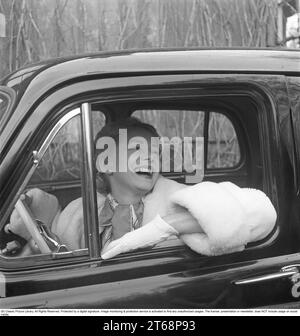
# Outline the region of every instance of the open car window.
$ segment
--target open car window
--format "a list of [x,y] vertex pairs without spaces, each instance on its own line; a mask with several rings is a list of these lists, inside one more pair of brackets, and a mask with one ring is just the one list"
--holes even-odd
[[[15,258],[53,255],[56,259],[60,256],[73,256],[88,255],[88,244],[83,202],[83,188],[85,169],[84,155],[83,126],[80,108],[65,114],[62,118],[51,130],[39,149],[34,155],[34,167],[29,171],[28,181],[22,190],[14,207],[2,230],[1,243],[2,256]],[[105,117],[101,111],[93,112],[96,117],[95,127],[101,128],[105,122]]]

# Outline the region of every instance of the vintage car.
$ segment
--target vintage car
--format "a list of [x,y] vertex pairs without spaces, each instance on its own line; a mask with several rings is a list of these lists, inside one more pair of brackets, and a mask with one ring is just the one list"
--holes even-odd
[[[0,195],[0,308],[101,308],[158,308],[182,309],[278,307],[300,308],[300,60],[300,51],[292,50],[201,49],[197,50],[178,50],[128,51],[87,55],[44,61],[18,70],[2,79],[0,91]],[[108,121],[114,121],[131,115],[153,124],[163,136],[193,137],[198,136],[204,138],[203,173],[178,172],[174,169],[164,174],[169,178],[188,185],[204,181],[230,181],[240,186],[261,189],[268,195],[277,211],[277,224],[268,236],[257,242],[248,244],[244,251],[216,256],[205,256],[194,252],[178,240],[172,240],[153,248],[128,252],[107,260],[101,259],[96,200],[96,191],[101,192],[101,182],[97,178],[94,166],[94,138],[97,131]],[[74,199],[82,197],[85,225],[86,249],[69,250],[57,246],[46,253],[26,254],[24,239],[5,229],[15,208],[24,205],[24,194],[35,187],[56,196],[62,209]],[[28,211],[31,220],[36,223]]]

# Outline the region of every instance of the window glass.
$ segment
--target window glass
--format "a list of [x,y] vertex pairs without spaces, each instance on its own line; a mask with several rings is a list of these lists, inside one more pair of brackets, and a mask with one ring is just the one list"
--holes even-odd
[[[205,112],[201,111],[179,110],[137,110],[132,115],[147,123],[153,125],[158,131],[161,136],[166,136],[170,138],[177,137],[183,139],[188,137],[192,137],[192,151],[185,154],[192,157],[187,161],[195,163],[196,153],[195,139],[198,137],[204,137],[204,126]],[[207,159],[207,169],[212,169],[233,168],[239,164],[241,157],[240,148],[236,132],[232,123],[224,114],[215,112],[209,112],[208,136]],[[179,157],[176,152],[177,147],[173,146],[170,150],[175,150],[174,159],[173,173],[177,172],[176,165],[180,165],[182,161],[175,159]],[[186,176],[184,183],[195,183],[200,182],[200,178],[192,180]]]
[[80,179],[81,161],[81,122],[79,116],[68,121],[61,129],[51,142],[47,150],[36,169],[30,181],[31,184],[46,182],[63,181],[71,181],[76,179]]
[[94,110],[93,112],[92,110],[92,118],[93,134],[94,140],[97,134],[102,128],[105,124],[106,122],[106,118],[103,112],[102,111],[98,111]]
[[204,112],[200,111],[180,110],[137,110],[131,115],[149,124],[153,125],[161,136],[166,136],[170,138],[175,136],[184,137],[190,137],[203,136],[204,128]]
[[201,182],[204,174],[204,143],[203,139],[204,129],[204,117],[205,113],[203,111],[181,110],[137,110],[131,115],[145,122],[154,126],[163,140],[162,145],[161,169],[162,174],[174,179],[178,180],[178,182],[191,183]]
[[207,168],[215,169],[216,168],[230,168],[236,166],[240,161],[241,156],[239,144],[236,132],[233,125],[229,119],[223,114],[214,112],[210,112],[209,115],[208,145]]
[[[87,254],[86,229],[84,222],[82,195],[82,179],[84,166],[83,159],[81,115],[78,114],[67,120],[50,142],[22,194],[15,206],[7,222],[0,242],[2,254],[9,257],[21,257],[35,255],[73,251],[79,252],[83,249]],[[100,112],[92,112],[96,116],[97,128],[101,126],[105,121],[104,115]]]

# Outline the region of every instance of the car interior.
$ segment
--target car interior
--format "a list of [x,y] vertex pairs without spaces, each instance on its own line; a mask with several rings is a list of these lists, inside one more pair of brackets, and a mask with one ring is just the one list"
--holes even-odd
[[[193,175],[197,172],[190,173],[174,171],[174,163],[171,156],[171,170],[161,174],[180,183],[192,184],[204,181],[211,181],[215,182],[230,181],[242,187],[264,189],[262,157],[263,153],[260,143],[260,130],[257,105],[248,95],[238,95],[219,95],[217,99],[213,97],[207,97],[182,99],[129,101],[106,103],[95,101],[91,103],[94,136],[106,122],[113,121],[132,116],[151,124],[158,129],[160,135],[168,137],[177,136],[182,138],[188,136],[200,136],[204,138],[204,171],[199,180],[190,183],[188,177]],[[45,156],[32,176],[25,191],[34,188],[39,188],[56,196],[62,209],[72,201],[82,196],[81,184],[82,178],[82,149],[80,141],[68,141],[69,130],[57,139],[53,139]],[[17,235],[5,233],[2,227],[0,243],[2,249],[9,240],[17,239],[23,246],[24,240]],[[103,181],[96,177],[97,192],[103,192]],[[171,146],[171,155],[176,150]],[[77,122],[77,129],[80,134],[80,127]],[[49,164],[58,165],[51,168]]]
[[[197,101],[192,103],[190,98],[188,102],[154,102],[106,104],[96,103],[92,104],[93,116],[95,120],[99,117],[102,119],[100,124],[104,122],[113,121],[130,116],[136,117],[148,123],[147,113],[157,116],[165,113],[169,115],[175,114],[179,115],[184,111],[191,114],[203,114],[202,127],[202,134],[199,136],[204,136],[204,147],[205,156],[204,181],[208,181],[218,182],[226,180],[233,182],[242,187],[263,188],[263,173],[261,156],[261,150],[259,140],[259,129],[257,113],[257,109],[248,97],[222,97],[224,98],[216,101],[211,99],[201,100],[201,104]],[[213,161],[214,157],[209,158],[208,155],[213,156],[212,151],[216,151],[217,142],[221,146],[227,141],[221,133],[219,140],[215,134],[214,139],[210,139],[209,133],[212,128],[212,119],[213,115],[220,118],[225,116],[227,124],[234,129],[233,134],[229,140],[237,142],[238,159],[234,163],[216,165]],[[57,196],[62,206],[63,207],[81,195],[79,179],[74,178],[69,181],[60,181],[60,179],[49,181],[38,179],[37,176],[33,176],[27,188],[31,188],[39,186]],[[171,171],[162,173],[167,177],[181,183],[185,183],[185,173],[172,171],[173,164],[171,162]],[[64,156],[70,155],[70,144],[54,144],[59,147]],[[175,134],[182,137],[182,134],[176,134],[176,130],[168,134],[160,134],[163,136],[172,136]],[[77,162],[75,166],[80,167],[80,163]],[[184,136],[188,136],[186,130]],[[97,186],[101,191],[101,185]],[[156,126],[154,121],[152,126]],[[97,128],[94,133],[95,136]]]

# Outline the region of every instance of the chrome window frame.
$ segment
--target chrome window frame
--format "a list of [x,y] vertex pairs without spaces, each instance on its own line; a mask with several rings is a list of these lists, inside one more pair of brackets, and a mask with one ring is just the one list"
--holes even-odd
[[95,180],[94,147],[91,103],[82,103],[80,107],[81,115],[82,138],[83,162],[85,162],[83,169],[83,205],[84,221],[86,224],[87,230],[85,230],[86,238],[86,244],[89,246],[90,259],[99,259],[101,250],[99,235],[98,216],[97,194]]
[[40,150],[34,151],[32,152],[32,156],[33,164],[21,185],[19,189],[14,198],[12,203],[15,204],[18,199],[24,190],[41,160],[47,149],[54,138],[63,126],[70,120],[81,113],[80,108],[76,108],[68,112],[57,122],[41,145],[39,149]]
[[[82,106],[86,103],[82,103],[80,107],[77,107],[69,111],[61,117],[51,130],[37,151],[32,151],[32,165],[14,197],[12,201],[12,208],[26,188],[39,163],[42,159],[49,146],[62,127],[73,118],[77,116],[81,116],[80,120],[82,136],[82,155],[87,155],[88,161],[82,160],[89,163],[88,167],[83,163],[82,168],[82,174],[83,178],[82,185],[82,195],[83,201],[87,196],[89,200],[91,192],[90,188],[86,188],[85,183],[88,179],[90,175],[87,173],[91,171],[92,155],[91,147],[85,151],[85,145],[91,141],[93,142],[92,133],[90,132],[84,132],[85,127],[91,128],[91,122],[90,117],[85,115],[85,122],[83,122],[83,111]],[[31,258],[35,260],[40,259],[44,259],[47,264],[56,261],[56,260],[70,256],[80,256],[85,255],[90,257],[95,254],[91,252],[92,249],[89,244],[88,247],[83,249],[79,249],[65,253],[38,254],[21,257],[15,256],[17,257],[12,258],[1,256],[4,259],[16,261],[21,261],[25,259]],[[91,215],[86,215],[88,214],[86,210],[84,210],[84,217],[88,230],[84,230],[89,232],[93,231],[90,224],[94,221]],[[93,179],[88,183],[93,185]],[[84,113],[90,112],[90,108]],[[4,217],[4,221],[8,220]],[[52,259],[48,259],[50,255]],[[9,212],[13,210],[11,208]],[[98,219],[96,216],[96,222]],[[95,186],[93,186],[94,190]]]

